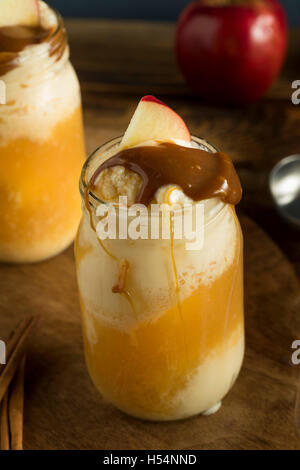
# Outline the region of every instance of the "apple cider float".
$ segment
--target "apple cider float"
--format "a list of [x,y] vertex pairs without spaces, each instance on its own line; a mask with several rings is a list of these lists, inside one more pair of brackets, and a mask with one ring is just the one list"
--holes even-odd
[[[88,160],[83,168],[80,186],[83,200],[83,215],[76,241],[75,250],[82,317],[86,361],[91,377],[104,399],[130,415],[149,420],[175,420],[202,413],[210,414],[218,410],[222,400],[237,379],[244,353],[243,284],[243,244],[241,231],[234,206],[241,199],[241,187],[231,160],[202,139],[191,137],[182,119],[168,107],[153,97],[147,96],[142,99],[123,138],[116,139],[99,148]],[[130,226],[130,209],[138,203],[149,216],[146,222],[149,226],[153,223],[153,204],[159,207],[158,218],[167,212],[170,216],[170,237],[165,237],[160,230],[157,237],[105,237],[99,228],[99,222],[104,222],[106,208],[116,207],[117,227],[121,226],[121,211],[127,209]],[[197,206],[202,206],[202,244],[189,250],[185,237],[175,237],[175,214],[181,206],[191,208],[194,220]]]
[[69,60],[69,52],[64,25],[61,17],[43,2],[34,0],[2,0],[0,4],[0,77],[6,88],[6,104],[0,105],[0,261],[11,262],[36,262],[57,254],[70,244],[74,238],[80,219],[80,198],[78,194],[78,180],[85,155],[79,82]]

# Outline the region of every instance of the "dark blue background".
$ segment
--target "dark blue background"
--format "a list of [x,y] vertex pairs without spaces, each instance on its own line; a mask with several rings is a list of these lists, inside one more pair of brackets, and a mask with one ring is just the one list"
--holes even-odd
[[[176,20],[180,12],[191,0],[47,0],[47,3],[57,8],[64,16],[85,17],[123,18],[130,19],[171,20]],[[300,0],[281,0],[288,14],[290,26],[300,26]]]

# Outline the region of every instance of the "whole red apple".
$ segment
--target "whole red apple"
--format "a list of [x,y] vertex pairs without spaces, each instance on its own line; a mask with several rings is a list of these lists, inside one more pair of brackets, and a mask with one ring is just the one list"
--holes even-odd
[[176,51],[179,65],[189,85],[198,93],[205,98],[216,102],[240,104],[253,102],[261,97],[275,80],[279,73],[285,57],[287,42],[287,26],[285,13],[277,0],[199,0],[188,5],[179,18],[176,34]]

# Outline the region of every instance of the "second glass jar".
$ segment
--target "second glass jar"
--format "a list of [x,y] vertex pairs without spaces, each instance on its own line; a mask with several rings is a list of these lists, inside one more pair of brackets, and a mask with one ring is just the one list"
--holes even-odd
[[[78,194],[78,180],[85,155],[80,90],[78,81],[73,68],[69,61],[69,51],[63,22],[60,16],[48,7],[44,2],[40,2],[42,23],[45,29],[38,29],[27,30],[26,35],[32,34],[32,43],[26,44],[22,48],[22,40],[15,38],[26,33],[13,26],[9,40],[4,43],[10,51],[0,52],[0,77],[6,88],[6,104],[0,106],[0,261],[21,263],[41,261],[58,253],[71,243],[74,238],[80,219],[80,198]],[[3,39],[3,34],[0,38],[0,44]]]

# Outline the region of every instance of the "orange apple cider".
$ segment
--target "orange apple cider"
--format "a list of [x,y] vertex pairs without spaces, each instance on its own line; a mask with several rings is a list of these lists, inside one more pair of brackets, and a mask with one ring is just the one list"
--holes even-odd
[[[75,250],[82,317],[84,343],[87,366],[92,379],[104,399],[128,414],[142,419],[163,421],[181,419],[201,413],[209,414],[218,410],[221,401],[235,382],[242,364],[244,352],[243,281],[243,238],[234,207],[215,198],[204,200],[204,225],[203,248],[196,250],[186,250],[186,240],[143,239],[135,240],[115,239],[99,240],[95,230],[94,209],[96,205],[95,195],[89,194],[88,200],[83,201],[83,214],[75,245]],[[120,140],[116,139],[100,148],[87,162],[82,172],[81,185],[82,196],[87,193],[87,184],[96,168],[117,151]],[[126,292],[121,293],[111,288],[117,283],[120,263],[123,258],[127,260],[129,267],[126,280]],[[193,138],[193,144],[204,147],[212,153],[213,148],[201,139]]]
[[62,19],[43,2],[40,2],[40,25],[34,28],[18,26],[0,28],[0,77],[6,87],[6,104],[0,105],[0,260],[7,262],[35,262],[54,256],[68,246],[74,238],[80,219],[80,197],[78,193],[78,180],[85,155],[81,103],[79,84],[73,68],[69,61],[69,51],[64,26]]

